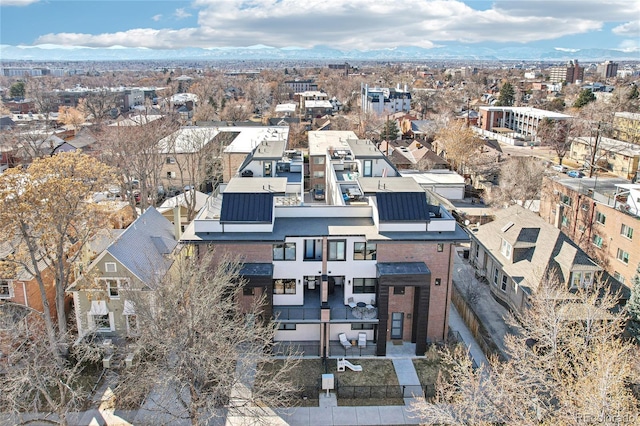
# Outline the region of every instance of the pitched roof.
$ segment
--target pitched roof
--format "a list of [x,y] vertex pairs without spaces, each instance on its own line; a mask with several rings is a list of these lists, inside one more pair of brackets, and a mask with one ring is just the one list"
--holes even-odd
[[376,196],[380,221],[428,221],[430,216],[425,192],[378,192]]
[[166,273],[172,262],[166,255],[172,252],[177,243],[174,237],[173,224],[152,207],[148,207],[106,250],[114,258],[145,283],[152,284]]
[[272,222],[273,204],[273,193],[225,193],[223,196],[220,218],[220,222]]
[[171,209],[178,205],[180,206],[187,207],[187,200],[185,197],[189,195],[188,201],[192,200],[191,196],[195,196],[195,210],[198,211],[204,206],[207,200],[208,195],[199,191],[185,191],[185,192],[165,200],[158,209],[161,213]]
[[[518,205],[514,205],[506,209],[497,210],[494,216],[496,220],[480,226],[476,232],[472,235],[498,263],[502,265],[502,270],[521,286],[525,286],[535,290],[546,272],[554,270],[559,274],[559,278],[565,283],[569,280],[571,271],[576,270],[589,271],[598,271],[602,269],[593,261],[576,245],[556,228],[546,222],[536,214]],[[501,245],[503,239],[513,246],[512,259],[507,259],[501,252]]]

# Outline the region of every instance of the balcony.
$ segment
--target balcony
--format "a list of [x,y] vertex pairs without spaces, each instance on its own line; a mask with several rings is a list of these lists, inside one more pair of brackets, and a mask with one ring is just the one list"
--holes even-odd
[[[378,312],[377,308],[369,309],[366,305],[362,303],[354,308],[344,304],[344,294],[342,286],[335,286],[333,293],[329,294],[327,306],[330,308],[330,321],[341,322],[359,322],[378,323]],[[316,286],[314,290],[304,289],[304,304],[301,306],[278,305],[273,307],[273,314],[279,321],[302,322],[308,322],[312,323],[320,321],[321,310],[320,293],[320,286]]]

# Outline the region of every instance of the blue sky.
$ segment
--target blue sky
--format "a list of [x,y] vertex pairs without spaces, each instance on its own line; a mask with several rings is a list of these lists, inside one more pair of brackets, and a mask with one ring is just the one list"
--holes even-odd
[[107,47],[118,46],[169,49],[189,47],[213,48],[264,45],[279,47],[309,47],[320,45],[346,50],[391,48],[397,46],[417,46],[425,48],[458,44],[498,47],[525,45],[531,47],[567,49],[603,48],[637,52],[640,60],[640,0],[499,0],[493,1],[463,0],[194,0],[190,1],[160,0],[0,0],[0,45],[41,45]]

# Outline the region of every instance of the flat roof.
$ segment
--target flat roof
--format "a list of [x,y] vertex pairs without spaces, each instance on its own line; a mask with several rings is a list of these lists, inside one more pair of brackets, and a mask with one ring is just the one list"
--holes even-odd
[[230,180],[223,193],[280,193],[284,194],[286,191],[287,181],[288,181],[286,177],[239,177]]
[[354,140],[348,140],[347,142],[352,152],[356,158],[367,158],[365,157],[381,158],[385,156],[376,146],[373,142],[367,139],[356,139]]
[[333,106],[330,101],[326,100],[305,100],[305,108],[332,108]]
[[423,188],[412,177],[359,177],[358,181],[364,193],[403,192],[425,192]]
[[277,141],[281,140],[288,141],[289,126],[231,126],[217,128],[222,132],[237,132],[239,133],[230,145],[225,148],[224,153],[243,153],[248,154],[263,141]]
[[409,177],[415,180],[419,184],[460,184],[465,185],[465,178],[453,171],[446,170],[440,171],[415,171],[401,170],[400,173],[402,177]]
[[253,159],[279,159],[283,156],[286,146],[286,141],[280,140],[278,141],[265,141],[260,144],[253,154]]
[[480,106],[479,109],[481,110],[494,111],[501,111],[532,115],[535,116],[553,118],[558,119],[562,119],[573,118],[572,116],[552,111],[545,110],[529,107],[519,107],[497,106]]
[[343,149],[350,150],[350,145],[346,142],[351,139],[356,140],[358,139],[357,135],[352,131],[308,131],[309,156],[327,155],[328,148]]

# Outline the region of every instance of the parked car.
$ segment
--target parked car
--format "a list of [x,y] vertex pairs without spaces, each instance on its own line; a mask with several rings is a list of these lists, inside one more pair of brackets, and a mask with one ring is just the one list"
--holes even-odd
[[572,170],[568,172],[567,171],[567,176],[574,178],[580,178],[584,177],[584,173],[578,170]]
[[555,165],[550,168],[558,172],[565,173],[569,170],[568,169],[566,166],[560,165]]

